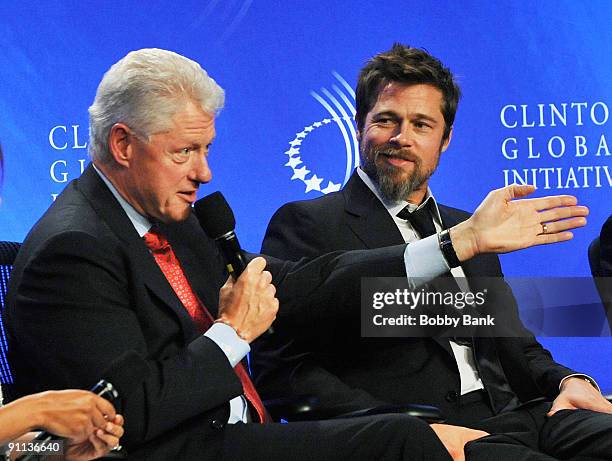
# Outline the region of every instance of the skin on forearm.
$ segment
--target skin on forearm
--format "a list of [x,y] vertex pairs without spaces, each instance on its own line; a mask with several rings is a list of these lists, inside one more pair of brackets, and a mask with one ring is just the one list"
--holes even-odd
[[[23,435],[13,440],[11,440],[15,443],[27,443],[33,440],[39,433],[37,432],[30,432],[28,433]],[[10,454],[10,461],[14,461],[18,459],[19,457],[23,456],[23,453],[21,453],[15,450],[13,450]]]
[[36,409],[35,396],[27,396],[10,403],[0,408],[0,444],[5,444],[41,426],[41,421],[39,421],[39,413]]

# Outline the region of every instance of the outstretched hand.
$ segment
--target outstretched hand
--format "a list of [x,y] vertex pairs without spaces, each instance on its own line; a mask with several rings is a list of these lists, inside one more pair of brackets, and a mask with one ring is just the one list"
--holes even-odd
[[490,192],[471,218],[451,229],[451,238],[459,260],[463,261],[481,253],[505,253],[537,245],[554,243],[569,240],[574,236],[569,230],[585,226],[589,208],[577,205],[577,199],[569,195],[552,196],[529,199],[515,200],[530,195],[536,189],[532,186],[522,185],[512,185]]

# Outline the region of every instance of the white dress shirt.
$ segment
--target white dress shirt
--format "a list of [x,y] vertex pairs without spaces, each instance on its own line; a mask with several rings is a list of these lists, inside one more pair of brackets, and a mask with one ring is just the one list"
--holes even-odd
[[[436,276],[450,270],[462,291],[469,291],[469,287],[461,266],[450,269],[439,248],[437,236],[431,236],[422,240],[409,221],[397,217],[398,213],[408,205],[410,213],[424,206],[429,200],[434,202],[434,211],[433,222],[437,232],[442,231],[442,223],[437,204],[429,188],[423,201],[419,206],[404,201],[396,202],[389,202],[383,198],[377,186],[362,169],[358,167],[357,172],[362,180],[381,202],[385,207],[394,221],[406,243],[411,243],[407,246],[406,255],[406,267],[408,279],[422,277],[433,279],[431,271],[422,272],[427,267],[435,267]],[[472,347],[458,344],[451,340],[450,345],[454,355],[460,375],[461,389],[461,395],[480,389],[485,389],[478,373]],[[425,241],[429,239],[433,241],[430,245],[435,245],[436,252],[433,248],[429,247],[423,250],[417,247],[416,254],[413,248],[416,242]],[[440,263],[444,265],[444,270],[439,272]]]

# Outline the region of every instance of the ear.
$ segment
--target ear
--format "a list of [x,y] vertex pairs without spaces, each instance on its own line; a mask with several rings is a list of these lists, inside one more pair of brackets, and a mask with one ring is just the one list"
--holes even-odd
[[[357,126],[356,135],[356,138],[358,142],[361,142],[361,132]],[[353,119],[357,125],[357,121],[356,116],[354,116]]]
[[116,163],[125,167],[129,167],[130,162],[132,155],[135,138],[128,126],[122,123],[116,123],[111,128],[108,140],[109,150]]
[[451,126],[448,137],[446,138],[442,144],[441,151],[441,152],[445,152],[450,144],[453,132],[453,126]]

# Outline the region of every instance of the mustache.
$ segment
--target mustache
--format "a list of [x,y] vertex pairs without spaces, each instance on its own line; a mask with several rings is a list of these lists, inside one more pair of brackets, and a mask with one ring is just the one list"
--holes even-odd
[[419,159],[411,151],[386,144],[377,147],[372,150],[376,157],[381,155],[415,162]]

